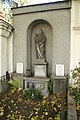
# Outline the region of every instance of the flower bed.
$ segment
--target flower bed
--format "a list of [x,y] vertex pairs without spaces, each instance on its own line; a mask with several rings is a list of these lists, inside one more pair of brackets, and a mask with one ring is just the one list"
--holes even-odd
[[[62,108],[62,95],[58,94],[54,95],[50,95],[49,97],[44,97],[40,100],[26,99],[24,98],[23,94],[23,90],[18,90],[14,92],[9,91],[5,94],[0,96],[0,119],[3,120],[60,120],[61,118],[62,112],[61,114]],[[64,113],[66,113],[66,99],[64,99]],[[66,118],[64,119],[66,120]]]
[[77,120],[80,120],[80,90],[78,91],[77,92],[75,96],[76,107],[77,115]]
[[80,120],[80,105],[76,104],[76,108],[77,114],[77,120]]
[[75,102],[75,107],[76,105],[75,109],[77,114],[77,120],[80,120],[80,90],[79,89],[70,87],[69,91],[69,95],[73,97]]
[[74,84],[75,88],[73,88],[73,86],[70,88],[70,92],[74,97],[74,98],[76,105],[77,116],[77,120],[80,120],[80,63],[79,61],[79,66],[78,67],[76,66],[72,71],[73,84]]

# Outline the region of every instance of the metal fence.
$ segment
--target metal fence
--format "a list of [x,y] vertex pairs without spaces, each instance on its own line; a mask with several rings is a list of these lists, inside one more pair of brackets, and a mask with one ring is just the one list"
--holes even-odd
[[7,71],[5,75],[1,76],[0,77],[0,93],[6,91],[7,90],[9,86],[8,82],[11,78],[12,80],[12,76],[14,72],[10,73]]

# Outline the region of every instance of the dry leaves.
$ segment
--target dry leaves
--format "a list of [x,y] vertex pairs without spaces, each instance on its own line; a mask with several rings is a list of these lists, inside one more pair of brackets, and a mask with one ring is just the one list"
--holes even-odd
[[43,99],[41,100],[36,101],[27,99],[28,100],[24,99],[23,95],[23,91],[18,92],[16,91],[15,93],[11,93],[11,91],[9,91],[9,92],[1,97],[0,98],[0,119],[9,120],[60,120],[61,111],[62,103],[62,96],[59,94],[55,95],[51,95],[48,97],[43,97]]

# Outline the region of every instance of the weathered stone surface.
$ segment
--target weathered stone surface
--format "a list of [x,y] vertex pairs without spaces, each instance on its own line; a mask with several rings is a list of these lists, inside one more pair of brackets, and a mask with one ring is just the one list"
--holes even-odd
[[47,71],[48,67],[47,66],[47,62],[46,62],[43,60],[37,60],[35,65],[34,66],[34,76],[37,77],[47,77]]
[[25,89],[29,89],[31,86],[40,90],[44,96],[48,96],[49,94],[48,87],[48,83],[50,79],[51,78],[43,78],[39,77],[41,78],[37,77],[24,77],[23,81],[24,83],[24,87]]
[[13,59],[12,61],[13,55],[13,51],[12,48],[13,50],[12,43],[13,45],[12,36],[13,28],[10,24],[5,21],[1,19],[0,20],[0,76],[2,76],[6,74],[6,71],[12,72],[13,68]]
[[77,117],[76,106],[73,96],[70,96],[68,93],[68,120],[77,120]]
[[67,88],[67,84],[66,79],[67,81],[66,77],[62,76],[64,77],[57,76],[53,78],[53,93],[66,93]]
[[15,29],[14,40],[14,72],[16,68],[15,67],[16,63],[21,62],[23,62],[24,66],[24,73],[26,73],[26,69],[29,68],[31,69],[33,74],[34,74],[34,66],[36,59],[35,44],[34,39],[35,33],[37,33],[39,29],[41,29],[43,30],[46,37],[46,61],[49,63],[48,68],[48,75],[51,76],[51,74],[55,74],[55,68],[56,64],[64,64],[65,68],[65,71],[63,71],[67,74],[69,73],[70,57],[70,22],[71,18],[70,14],[71,10],[71,6],[70,1],[65,1],[65,2],[47,3],[49,4],[34,5],[22,7],[17,8],[13,8],[13,12],[14,20],[13,24]]

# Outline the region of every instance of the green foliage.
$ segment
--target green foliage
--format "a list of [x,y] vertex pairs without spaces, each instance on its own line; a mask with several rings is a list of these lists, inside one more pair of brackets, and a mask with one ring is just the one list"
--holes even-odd
[[18,90],[19,86],[19,80],[10,80],[9,83],[13,86],[11,87],[12,91],[13,92],[17,90]]
[[20,0],[21,7],[22,6],[24,5],[27,4],[27,0]]
[[73,96],[75,96],[77,91],[77,88],[74,88],[70,87],[69,90],[70,93],[69,94]]
[[28,99],[33,99],[37,100],[42,98],[43,96],[40,90],[34,88],[30,88],[30,89],[24,91],[24,97]]
[[80,90],[76,92],[75,99],[76,103],[80,105]]
[[48,84],[48,89],[50,93],[53,93],[53,85],[51,81],[49,81]]
[[40,111],[43,112],[45,111],[46,107],[46,105],[41,105],[40,107]]
[[80,66],[79,68],[77,67],[72,70],[72,75],[73,79],[79,79],[80,77]]
[[70,95],[74,96],[75,98],[75,102],[80,105],[80,89],[76,88],[72,88],[72,86],[69,91],[70,91]]
[[5,21],[11,24],[12,24],[12,19],[13,19],[11,7],[12,7],[12,0],[10,1],[9,6],[6,6],[6,0],[1,0],[0,3],[0,7],[1,9],[0,10],[2,11],[4,19],[5,19]]
[[75,81],[75,83],[73,84],[77,85],[78,88],[80,88],[80,67],[76,67],[71,71],[72,73],[72,77]]
[[75,96],[75,99],[76,103],[80,105],[80,61],[79,63],[79,67],[75,67],[72,71],[72,77],[75,81],[74,85],[77,85],[76,88],[71,88],[70,90],[71,94]]

